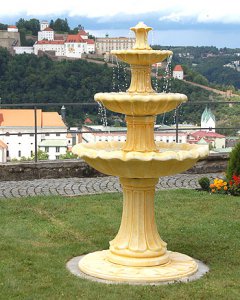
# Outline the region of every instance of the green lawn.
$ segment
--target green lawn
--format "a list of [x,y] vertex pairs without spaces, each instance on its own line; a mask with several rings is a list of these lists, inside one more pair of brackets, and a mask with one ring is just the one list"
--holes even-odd
[[122,194],[108,194],[92,196],[68,197],[53,196],[49,197],[35,197],[22,199],[0,200],[0,300],[13,299],[119,299],[123,300],[140,299],[240,299],[240,197],[235,197],[224,195],[210,195],[204,192],[186,190],[158,191],[156,198],[156,218],[161,236],[168,244],[169,250],[185,253],[206,263],[210,268],[210,272],[198,281],[161,286],[146,286],[108,285],[81,279],[69,273],[65,266],[66,262],[72,257],[98,250],[108,248],[108,243],[116,234],[120,223],[122,207]]

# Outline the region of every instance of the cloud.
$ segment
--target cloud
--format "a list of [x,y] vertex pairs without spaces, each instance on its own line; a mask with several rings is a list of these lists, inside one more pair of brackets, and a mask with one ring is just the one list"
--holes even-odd
[[9,1],[2,1],[1,6],[0,17],[27,16],[32,17],[45,18],[49,16],[83,17],[90,18],[97,18],[106,22],[112,22],[114,16],[118,16],[118,20],[122,17],[123,20],[130,15],[134,16],[152,14],[157,14],[160,21],[181,22],[186,22],[190,20],[199,23],[214,23],[212,22],[227,24],[236,23],[240,24],[240,1],[232,0],[225,1],[205,0],[198,1],[188,0],[150,0],[146,1],[132,0],[123,0],[119,1],[101,0],[90,1],[82,0],[73,0],[69,1],[63,0],[43,0],[39,1],[25,0],[13,0]]

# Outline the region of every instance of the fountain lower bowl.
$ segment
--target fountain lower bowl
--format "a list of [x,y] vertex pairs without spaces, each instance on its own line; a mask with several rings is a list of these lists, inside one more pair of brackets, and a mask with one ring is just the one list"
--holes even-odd
[[160,178],[158,177],[173,175],[185,171],[193,166],[196,162],[198,160],[207,156],[209,151],[206,146],[187,144],[182,144],[158,142],[156,144],[160,152],[133,152],[135,151],[128,152],[121,150],[125,143],[126,142],[119,142],[113,141],[111,142],[102,142],[82,144],[82,143],[74,146],[72,152],[82,158],[91,166],[100,172],[109,175],[130,178]]
[[180,104],[187,101],[187,96],[183,94],[177,93],[145,93],[147,94],[139,93],[133,93],[121,92],[119,93],[99,93],[95,94],[94,99],[99,102],[103,104],[106,108],[112,111],[128,115],[140,116],[155,115],[164,113],[172,110],[176,108]]

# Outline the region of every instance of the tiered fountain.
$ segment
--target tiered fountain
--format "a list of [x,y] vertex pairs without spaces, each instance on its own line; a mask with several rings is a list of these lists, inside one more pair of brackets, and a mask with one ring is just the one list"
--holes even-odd
[[208,152],[205,147],[196,145],[158,142],[154,142],[154,122],[156,115],[173,110],[181,103],[188,100],[185,95],[176,93],[156,93],[151,86],[151,65],[162,61],[173,53],[169,51],[158,51],[152,50],[147,41],[148,32],[152,29],[141,22],[131,29],[136,33],[136,43],[132,50],[120,50],[112,51],[118,58],[131,65],[131,83],[127,92],[115,93],[99,93],[95,95],[95,99],[111,111],[126,114],[127,130],[127,137],[126,142],[103,142],[75,145],[72,151],[81,157],[90,165],[99,171],[108,175],[119,176],[123,191],[123,211],[121,224],[117,236],[111,241],[109,250],[98,251],[84,256],[79,263],[79,267],[82,272],[91,276],[113,281],[128,282],[152,282],[176,280],[187,277],[198,271],[198,263],[187,255],[167,250],[167,244],[160,238],[154,218],[154,202],[155,186],[161,176],[171,175],[185,171],[194,165],[198,159],[207,156]]

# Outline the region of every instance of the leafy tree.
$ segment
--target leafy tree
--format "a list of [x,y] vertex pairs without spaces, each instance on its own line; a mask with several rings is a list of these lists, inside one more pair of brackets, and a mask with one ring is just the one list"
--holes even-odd
[[8,26],[7,24],[0,23],[0,30],[7,30]]
[[66,154],[61,154],[59,157],[59,159],[76,159],[78,156],[77,155],[72,153],[73,152],[67,151]]
[[227,169],[227,173],[226,175],[228,180],[231,180],[233,175],[235,175],[239,176],[240,174],[240,142],[238,143],[237,143],[230,154],[230,156]]
[[35,36],[37,36],[38,32],[40,29],[40,24],[39,20],[34,18],[29,20],[26,20],[22,18],[20,18],[19,21],[16,22],[16,26],[18,27],[19,31],[20,31],[31,34]]
[[50,25],[50,26],[54,31],[59,32],[69,32],[70,30],[70,26],[69,28],[68,22],[66,18],[65,19],[57,18],[55,21],[51,20]]
[[[37,159],[40,160],[48,160],[49,156],[48,153],[45,152],[39,149],[37,152]],[[35,155],[34,154],[31,158],[34,160],[35,159]]]

